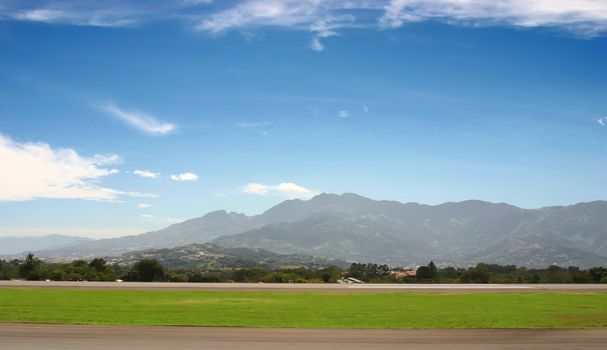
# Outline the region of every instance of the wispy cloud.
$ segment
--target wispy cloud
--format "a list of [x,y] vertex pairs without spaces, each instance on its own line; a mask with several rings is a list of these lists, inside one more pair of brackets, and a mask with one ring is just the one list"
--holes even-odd
[[118,119],[124,123],[140,131],[150,135],[158,136],[165,135],[174,131],[176,127],[174,124],[159,120],[143,112],[131,110],[126,110],[118,106],[112,102],[107,102],[100,106],[101,110]]
[[369,112],[369,109],[367,105],[363,105],[362,108],[363,112],[365,113]]
[[199,179],[199,176],[196,174],[189,172],[184,172],[186,173],[176,174],[170,176],[171,180],[176,181],[182,181],[180,182],[187,181],[195,181]]
[[351,14],[339,12],[341,10],[359,8],[363,5],[363,1],[351,1],[347,2],[331,0],[249,0],[241,2],[230,8],[212,14],[203,19],[194,29],[201,31],[205,31],[216,34],[234,29],[265,26],[272,27],[280,27],[307,31],[312,33],[310,48],[316,51],[324,51],[324,46],[320,39],[338,35],[338,29],[350,26],[355,22],[355,17]]
[[215,0],[182,0],[182,3],[185,5],[192,5],[209,4],[211,3]]
[[316,115],[320,115],[320,110],[312,106],[308,105],[305,107],[312,112],[312,113]]
[[197,30],[204,31],[208,31],[212,33],[220,33],[231,29],[257,25],[282,27],[305,26],[311,25],[317,18],[317,14],[323,1],[291,0],[253,0],[251,1],[243,1],[230,8],[212,14],[200,22],[196,27]]
[[9,18],[26,21],[39,22],[54,24],[65,24],[81,26],[112,27],[130,27],[136,25],[140,19],[145,15],[143,9],[130,9],[128,6],[122,5],[117,2],[106,2],[107,6],[96,5],[92,2],[83,2],[49,1],[41,7],[15,9],[8,14]]
[[599,125],[603,127],[607,125],[607,117],[600,117],[602,118],[597,118],[596,121]]
[[380,26],[386,28],[396,28],[408,22],[415,22],[433,19],[444,21],[451,24],[502,25],[525,27],[556,27],[585,36],[594,36],[607,31],[607,2],[602,0],[502,0],[498,1],[472,0],[391,0],[385,7],[385,12],[379,21]]
[[153,172],[148,170],[136,170],[132,173],[134,174],[141,177],[146,178],[153,178],[153,179],[157,178],[161,176],[161,173],[157,172]]
[[313,37],[311,40],[310,47],[312,50],[317,51],[323,51],[325,48],[325,46],[321,43],[319,38],[317,37]]
[[210,0],[190,0],[172,1],[152,0],[144,2],[133,0],[83,0],[77,1],[55,0],[11,1],[0,7],[0,20],[5,19],[85,26],[116,27],[132,27],[146,22],[166,20],[181,20],[196,31],[209,33],[215,36],[228,31],[235,30],[251,34],[258,28],[278,28],[301,31],[310,33],[309,47],[317,52],[325,49],[324,39],[339,35],[348,28],[386,29],[397,28],[407,23],[434,20],[453,25],[471,25],[475,26],[494,25],[525,27],[548,27],[571,32],[579,36],[588,37],[607,34],[607,2],[603,0],[383,0],[242,0],[222,2],[209,6]]
[[273,124],[270,122],[241,122],[243,123],[238,123],[234,125],[235,127],[240,128],[254,128],[267,126],[271,126]]
[[0,174],[0,201],[18,201],[31,200],[36,198],[79,199],[109,201],[115,201],[121,196],[127,195],[136,196],[146,196],[145,194],[123,191],[99,186],[99,181],[105,177],[120,172],[116,169],[107,168],[105,167],[120,162],[120,157],[116,155],[98,155],[91,157],[80,156],[75,150],[67,148],[59,149],[54,149],[46,143],[20,143],[0,134],[0,163],[2,167]]
[[349,112],[346,110],[340,110],[338,113],[338,117],[344,119],[349,118],[351,116]]
[[259,195],[274,195],[283,196],[291,198],[309,198],[319,194],[316,192],[294,183],[282,183],[275,185],[268,185],[259,183],[251,182],[241,188],[243,193]]
[[137,207],[143,209],[149,208],[152,207],[152,204],[146,203],[141,203],[137,204]]
[[140,218],[149,219],[155,218],[153,217],[155,216],[148,214],[142,214],[141,213]]
[[245,0],[237,3],[231,7],[205,16],[195,28],[200,31],[205,31],[216,34],[230,30],[258,27],[278,27],[311,32],[310,49],[321,52],[326,48],[321,39],[339,35],[342,30],[349,28],[397,28],[408,22],[417,22],[429,20],[439,20],[451,25],[499,25],[523,27],[553,27],[587,37],[605,34],[607,30],[607,3],[603,0],[500,0],[496,1],[478,0],[381,0],[375,1],[355,0],[349,1],[327,0]]

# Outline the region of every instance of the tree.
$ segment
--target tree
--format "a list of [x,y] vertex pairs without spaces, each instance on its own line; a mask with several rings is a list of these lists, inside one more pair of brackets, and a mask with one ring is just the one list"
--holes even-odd
[[106,261],[102,258],[94,258],[89,264],[89,266],[98,272],[104,272],[107,268]]
[[546,282],[551,283],[570,283],[572,280],[571,274],[565,269],[563,269],[556,265],[550,265],[545,271],[545,276]]
[[428,263],[428,271],[430,279],[435,280],[437,275],[437,269],[433,261],[430,261],[429,265]]
[[458,270],[455,267],[449,266],[438,271],[437,276],[444,279],[451,281],[455,279],[459,276]]
[[131,281],[140,281],[145,282],[160,281],[164,279],[165,272],[163,266],[157,260],[153,259],[143,259],[138,262],[134,264],[131,270],[124,279]]
[[489,283],[490,278],[490,274],[488,269],[486,265],[478,263],[475,267],[471,267],[467,269],[464,273],[461,278],[461,282],[466,283]]
[[437,270],[435,265],[432,260],[428,265],[424,265],[419,267],[416,272],[416,279],[419,281],[424,281],[428,282],[435,281],[436,279],[437,274]]
[[594,267],[590,269],[589,270],[590,275],[592,276],[593,282],[597,283],[601,282],[602,278],[607,277],[607,268],[600,266],[602,267]]
[[270,272],[264,269],[256,268],[252,268],[250,269],[241,269],[235,270],[232,274],[232,279],[236,282],[258,282],[263,280],[265,276]]
[[421,267],[420,265],[416,271],[416,279],[419,281],[425,281],[429,280],[429,276],[430,274],[426,265],[422,265]]
[[348,272],[348,276],[359,279],[363,281],[368,282],[372,280],[380,280],[385,278],[389,276],[391,271],[390,267],[387,265],[380,265],[372,263],[365,264],[363,263],[352,263]]
[[341,269],[335,266],[329,266],[318,271],[319,274],[324,283],[336,282],[341,276]]
[[38,268],[42,262],[37,258],[35,258],[33,253],[28,253],[25,260],[19,267],[19,273],[20,277],[30,280],[38,280],[39,278]]

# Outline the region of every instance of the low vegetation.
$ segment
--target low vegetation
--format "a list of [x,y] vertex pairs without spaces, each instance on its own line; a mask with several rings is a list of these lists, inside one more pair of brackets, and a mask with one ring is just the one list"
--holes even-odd
[[263,327],[340,328],[584,328],[607,327],[607,293],[390,293],[358,292],[253,292],[232,291],[210,292],[167,291],[20,289],[0,289],[0,322],[83,324],[226,326]]
[[554,265],[544,269],[530,269],[513,265],[481,264],[467,268],[445,267],[440,269],[432,262],[412,270],[391,267],[387,265],[352,263],[348,269],[332,266],[315,269],[303,267],[287,267],[272,269],[263,267],[208,269],[168,269],[155,259],[142,259],[130,265],[110,264],[102,258],[97,258],[90,261],[78,260],[67,263],[50,263],[41,260],[29,253],[23,260],[0,261],[0,279],[54,280],[59,281],[112,281],[117,280],[150,282],[155,281],[188,282],[255,282],[278,283],[334,283],[345,278],[351,278],[370,283],[607,283],[607,267],[597,267],[586,269],[570,266],[565,268]]

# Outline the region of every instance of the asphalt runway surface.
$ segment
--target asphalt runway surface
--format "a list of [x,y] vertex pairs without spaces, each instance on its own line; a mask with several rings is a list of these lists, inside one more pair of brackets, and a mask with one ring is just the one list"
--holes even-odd
[[391,292],[411,292],[420,291],[429,292],[433,291],[440,292],[444,291],[465,292],[471,291],[486,292],[607,292],[607,284],[336,284],[320,284],[314,283],[304,284],[272,283],[187,283],[153,282],[148,283],[140,282],[86,282],[4,281],[0,281],[0,288],[31,288],[98,289],[121,290],[176,290],[199,291],[224,291],[228,290],[241,291],[329,291],[359,292],[363,291],[376,292],[380,291]]
[[303,329],[241,328],[151,327],[97,326],[16,324],[0,324],[0,349],[11,350],[67,350],[76,349],[99,350],[123,349],[127,350],[192,349],[268,349],[329,349],[333,350],[348,349],[419,349],[427,350],[524,349],[604,349],[607,342],[607,329],[586,330],[407,330]]

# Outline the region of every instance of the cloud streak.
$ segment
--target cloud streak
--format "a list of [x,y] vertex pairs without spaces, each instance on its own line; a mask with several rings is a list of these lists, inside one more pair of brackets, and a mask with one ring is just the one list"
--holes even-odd
[[303,199],[310,198],[318,194],[318,192],[313,191],[297,184],[288,182],[275,185],[268,185],[259,183],[251,182],[241,188],[242,193],[266,196],[267,195],[284,196],[290,198],[301,198]]
[[126,192],[110,188],[99,186],[98,182],[105,177],[118,173],[117,169],[106,168],[105,166],[115,164],[121,160],[117,155],[98,155],[91,157],[82,157],[75,150],[67,148],[61,149],[54,149],[46,143],[20,143],[0,133],[0,163],[2,167],[0,174],[0,201],[24,201],[39,198],[72,199],[78,199],[108,201],[116,201],[118,197],[126,195],[137,196],[146,196],[145,194]]
[[383,0],[244,0],[229,2],[213,2],[205,0],[166,1],[156,0],[141,2],[133,0],[109,0],[105,1],[89,0],[72,1],[56,0],[43,0],[35,2],[14,1],[0,7],[0,20],[4,19],[84,26],[113,27],[131,27],[154,21],[182,21],[194,31],[205,32],[215,36],[233,30],[252,31],[258,28],[279,28],[310,33],[309,48],[315,51],[325,51],[324,39],[340,35],[345,30],[352,28],[377,30],[397,28],[412,22],[437,21],[452,25],[462,25],[479,26],[496,25],[530,28],[537,27],[547,27],[569,32],[582,37],[592,37],[607,34],[607,2],[603,0]]
[[115,1],[111,0],[102,2],[98,1],[52,1],[28,2],[14,2],[3,11],[0,8],[0,16],[16,20],[54,24],[65,24],[79,26],[110,27],[132,27],[136,25],[143,19],[151,15],[151,7],[146,8],[141,6],[137,6],[127,1]]
[[273,124],[270,122],[242,122],[234,125],[235,127],[240,128],[255,128],[267,126],[271,126]]
[[231,30],[255,27],[273,27],[286,28],[305,31],[312,33],[310,48],[315,51],[323,51],[326,47],[321,43],[321,39],[339,35],[338,28],[353,27],[356,19],[354,15],[340,12],[347,9],[365,8],[363,1],[353,1],[347,2],[330,0],[248,0],[243,1],[232,7],[206,16],[202,21],[195,26],[195,30],[208,32],[215,35]]
[[176,174],[170,176],[171,180],[176,181],[182,182],[187,181],[196,181],[200,178],[199,177],[198,175],[190,172],[184,172],[186,173]]
[[469,0],[392,0],[385,7],[385,12],[378,22],[382,28],[397,28],[408,22],[416,22],[428,20],[439,20],[449,23],[484,25],[504,25],[522,27],[557,27],[584,36],[594,36],[607,31],[607,2],[600,0],[503,0],[497,1]]
[[153,172],[148,170],[136,170],[132,173],[134,174],[141,177],[146,178],[150,178],[155,179],[161,176],[161,173],[157,172]]
[[100,106],[100,109],[115,118],[127,125],[141,132],[155,136],[160,136],[168,134],[172,132],[176,129],[175,125],[171,123],[159,120],[147,114],[142,112],[124,109],[111,102],[107,102]]

